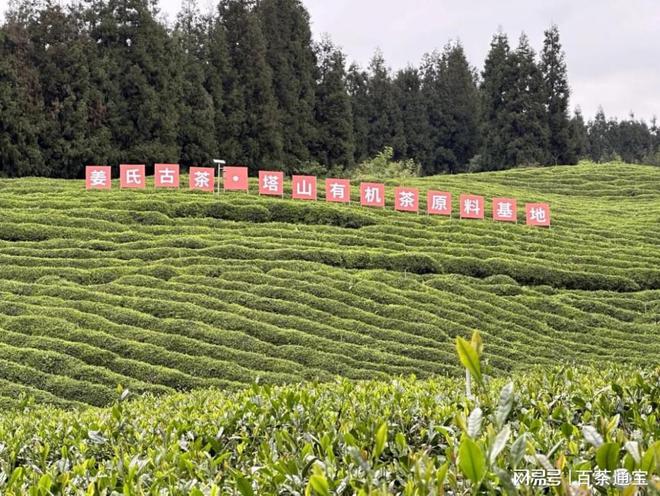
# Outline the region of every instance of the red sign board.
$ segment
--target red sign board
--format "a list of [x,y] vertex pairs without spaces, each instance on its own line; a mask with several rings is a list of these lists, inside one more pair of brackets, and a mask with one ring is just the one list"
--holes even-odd
[[527,225],[538,226],[543,226],[550,227],[550,208],[548,204],[544,203],[532,203],[530,204],[526,204],[526,219]]
[[223,167],[223,187],[225,191],[232,190],[237,190],[248,191],[249,187],[248,180],[248,168],[240,166]]
[[107,166],[90,165],[86,167],[86,190],[97,189],[111,189],[111,167]]
[[350,184],[350,180],[344,179],[327,178],[325,182],[325,187],[326,201],[331,202],[339,202],[346,203],[350,202],[350,193],[351,189]]
[[361,205],[365,206],[384,207],[385,203],[385,188],[383,183],[360,183],[360,193]]
[[313,200],[317,200],[317,193],[316,176],[310,176],[292,175],[292,199]]
[[259,171],[259,193],[262,195],[270,195],[283,196],[283,172],[279,171]]
[[452,209],[452,196],[450,192],[446,192],[430,190],[427,193],[427,213],[437,215],[451,215]]
[[156,188],[179,188],[179,164],[164,164],[156,163],[154,169],[154,184]]
[[120,188],[135,188],[144,189],[146,186],[145,164],[120,164]]
[[400,187],[395,189],[394,193],[395,197],[395,210],[413,212],[418,212],[419,208],[419,192],[417,188],[410,188]]
[[510,198],[492,198],[492,214],[495,221],[513,222],[517,222],[517,204],[516,199]]
[[460,218],[479,219],[484,219],[484,197],[475,195],[461,194],[460,197]]
[[211,167],[190,167],[189,174],[189,188],[192,190],[197,190],[209,192],[213,192],[215,185],[215,169]]

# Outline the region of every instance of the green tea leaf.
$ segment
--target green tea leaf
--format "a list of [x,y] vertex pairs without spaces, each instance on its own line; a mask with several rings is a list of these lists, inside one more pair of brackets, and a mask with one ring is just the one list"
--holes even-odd
[[477,406],[470,414],[467,420],[467,432],[469,436],[473,438],[477,438],[480,434],[483,417],[482,410]]
[[477,382],[482,383],[482,378],[479,357],[476,350],[472,346],[470,342],[459,336],[456,336],[456,347],[460,362],[469,371],[471,375]]
[[509,382],[501,390],[497,408],[495,412],[495,422],[497,427],[501,428],[509,414],[513,405],[513,396],[514,386],[513,382]]
[[620,443],[609,442],[601,445],[596,452],[596,460],[599,467],[604,470],[614,471],[618,467],[619,457],[619,452],[621,448]]
[[387,441],[387,437],[388,429],[387,422],[383,422],[378,429],[376,433],[375,440],[375,446],[373,455],[376,460],[383,451]]
[[491,465],[494,463],[497,457],[504,448],[510,436],[510,428],[508,423],[497,435],[494,440],[489,452],[489,461]]
[[330,496],[330,492],[329,485],[325,476],[320,473],[316,473],[310,477],[309,485],[313,491],[317,494],[321,496]]
[[468,436],[464,436],[459,448],[459,467],[464,475],[469,479],[475,483],[479,483],[483,478],[486,472],[486,462],[483,451],[479,445]]

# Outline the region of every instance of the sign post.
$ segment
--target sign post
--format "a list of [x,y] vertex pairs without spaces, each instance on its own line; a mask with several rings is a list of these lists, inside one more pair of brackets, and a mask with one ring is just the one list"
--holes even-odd
[[226,163],[226,161],[225,160],[217,159],[213,159],[213,162],[216,164],[217,168],[217,192],[219,195],[220,191],[220,180],[222,177],[222,171],[223,167]]

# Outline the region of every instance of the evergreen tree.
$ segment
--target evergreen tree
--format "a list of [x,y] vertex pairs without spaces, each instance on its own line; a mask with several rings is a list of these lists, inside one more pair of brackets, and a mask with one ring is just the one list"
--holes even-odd
[[418,69],[409,67],[398,72],[394,80],[395,88],[403,125],[406,148],[403,155],[407,158],[412,158],[422,164],[429,162],[431,143],[431,131],[426,104],[422,90],[422,78]]
[[374,156],[388,146],[393,147],[395,159],[401,157],[405,151],[406,147],[401,114],[396,100],[393,82],[381,52],[377,51],[371,61],[369,68],[369,78],[367,82],[368,112],[368,121],[367,148],[369,156]]
[[185,166],[208,164],[218,153],[215,131],[215,111],[213,99],[206,88],[205,63],[209,58],[209,42],[206,30],[207,24],[200,15],[195,0],[186,0],[177,20],[176,28],[173,34],[176,42],[176,55],[182,68],[182,90],[181,115],[178,130],[177,142],[181,151],[180,163]]
[[548,130],[543,77],[535,59],[535,54],[529,43],[527,36],[523,33],[520,38],[518,48],[508,57],[506,82],[510,85],[509,94],[506,98],[505,117],[507,124],[504,131],[504,137],[508,143],[505,164],[516,165],[545,164],[548,158]]
[[603,162],[612,159],[614,151],[610,139],[611,137],[610,126],[601,107],[600,106],[594,119],[590,121],[588,127],[589,150],[589,154],[592,160],[598,162]]
[[353,119],[351,105],[351,101],[346,88],[346,79],[345,58],[343,53],[333,45],[329,39],[324,39],[317,47],[317,58],[319,62],[319,79],[316,91],[316,97],[315,114],[317,130],[317,137],[313,152],[314,158],[328,168],[335,166],[349,167],[353,165],[355,148],[353,132]]
[[369,132],[370,101],[368,93],[368,82],[369,78],[367,72],[362,70],[355,64],[350,65],[347,77],[347,87],[351,102],[351,111],[353,118],[353,128],[355,148],[355,163],[361,163],[369,158],[368,138]]
[[445,159],[442,166],[447,168],[452,173],[466,170],[469,161],[477,153],[479,144],[479,97],[475,72],[470,66],[465,56],[463,48],[459,43],[446,46],[442,58],[442,69],[440,73],[442,92],[443,115],[445,119],[444,126],[444,133],[438,134],[443,137],[443,142],[438,144],[438,148],[442,148]]
[[230,89],[225,94],[225,117],[229,135],[223,145],[228,160],[245,163],[254,170],[260,167],[283,167],[283,139],[277,113],[277,106],[272,87],[272,72],[266,60],[266,45],[257,17],[248,0],[223,0],[220,4],[220,19],[226,37],[231,71],[226,86]]
[[572,150],[572,155],[578,160],[587,156],[588,154],[588,139],[587,130],[580,107],[577,107],[572,118],[571,118],[569,126],[570,146]]
[[482,74],[481,95],[482,133],[483,138],[480,161],[480,167],[484,170],[494,170],[513,165],[508,162],[508,144],[510,125],[510,120],[508,116],[511,82],[506,78],[510,76],[508,69],[511,54],[507,35],[500,32],[493,36]]
[[315,98],[314,94],[317,68],[312,42],[309,14],[300,0],[261,0],[257,5],[257,11],[259,15],[266,45],[266,58],[271,69],[273,77],[273,87],[276,100],[280,128],[285,131],[282,135],[283,143],[283,159],[289,167],[308,161],[310,157],[309,149],[315,140],[314,112]]
[[545,34],[540,66],[545,86],[548,129],[548,164],[573,164],[578,161],[570,141],[570,128],[568,112],[569,94],[565,58],[559,39],[559,31],[557,26],[553,24],[544,34]]
[[104,120],[112,136],[112,149],[110,161],[114,163],[126,161],[165,162],[178,161],[180,155],[177,138],[181,100],[180,73],[176,58],[171,56],[175,52],[172,38],[168,36],[167,29],[156,20],[158,12],[152,0],[93,0],[89,10],[92,40],[96,40],[94,75],[103,100],[102,105],[107,108]]
[[30,41],[24,29],[12,17],[0,30],[0,176],[17,177],[31,175],[47,175],[38,141],[40,133],[40,119],[43,113],[38,76],[28,62],[26,53],[29,48]]

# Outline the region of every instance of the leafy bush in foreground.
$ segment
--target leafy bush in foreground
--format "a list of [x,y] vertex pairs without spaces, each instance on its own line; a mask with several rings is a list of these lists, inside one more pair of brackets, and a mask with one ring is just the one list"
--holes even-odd
[[[211,390],[126,401],[126,391],[112,408],[67,412],[51,407],[22,406],[17,412],[0,414],[0,493],[8,495],[29,494],[300,494],[315,495],[346,494],[541,494],[542,489],[513,485],[514,470],[558,469],[562,479],[556,494],[580,494],[575,480],[577,471],[625,469],[648,480],[647,495],[660,493],[660,426],[657,409],[660,392],[660,369],[637,372],[621,368],[557,368],[515,376],[509,384],[473,372],[475,396],[466,398],[461,380],[439,379],[419,381],[412,377],[380,381],[355,382],[339,379],[332,383],[283,386],[256,385],[232,394]],[[616,494],[634,494],[634,485],[616,490]],[[602,495],[615,488],[598,487]]]

